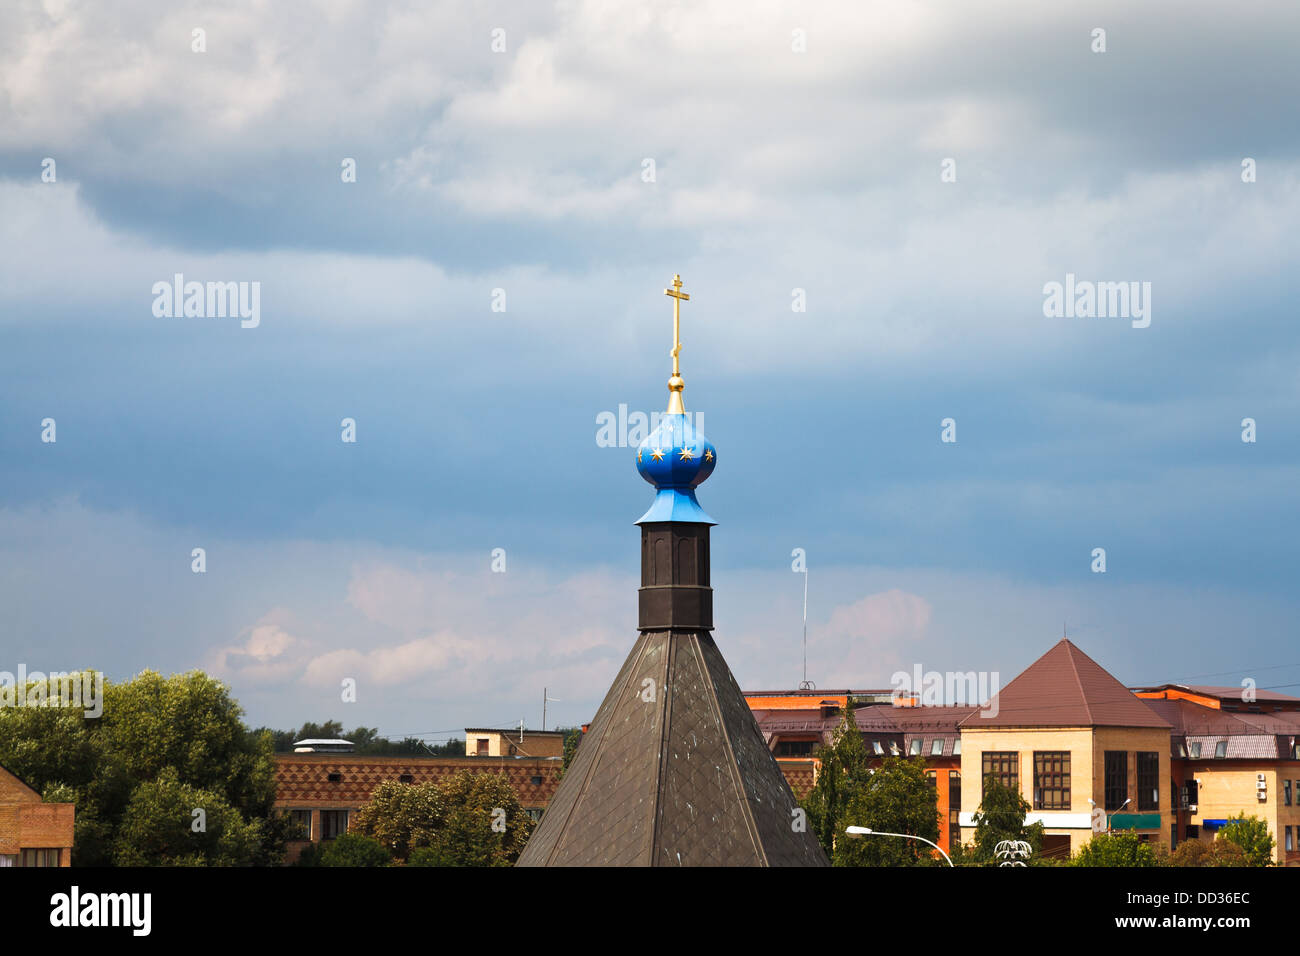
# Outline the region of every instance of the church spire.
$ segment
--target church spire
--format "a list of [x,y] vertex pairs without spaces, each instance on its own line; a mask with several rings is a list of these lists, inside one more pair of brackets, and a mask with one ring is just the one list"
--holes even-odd
[[714,470],[716,449],[694,426],[681,405],[682,381],[679,370],[681,281],[678,275],[668,293],[674,298],[674,365],[667,413],[637,452],[638,469],[657,489],[655,501],[641,520],[641,586],[638,592],[638,638],[605,697],[545,813],[518,861],[519,866],[629,865],[650,866],[825,866],[828,862],[814,834],[800,824],[801,811],[713,637],[713,609],[709,554],[710,518],[699,507],[693,490]]
[[711,475],[716,464],[717,450],[685,412],[682,397],[684,382],[680,375],[680,304],[691,297],[682,291],[681,275],[674,275],[673,288],[664,291],[674,299],[674,319],[673,374],[668,384],[670,392],[667,412],[637,449],[637,468],[643,478],[658,490],[651,507],[636,523],[641,525],[668,521],[712,525],[717,523],[699,506],[694,490]]

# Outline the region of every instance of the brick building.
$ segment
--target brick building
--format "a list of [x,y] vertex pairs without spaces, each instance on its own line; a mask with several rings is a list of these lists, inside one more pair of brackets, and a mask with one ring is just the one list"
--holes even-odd
[[941,846],[946,850],[973,837],[973,818],[988,776],[1018,789],[1030,806],[1029,821],[1045,824],[1044,855],[1066,856],[1091,839],[1095,825],[1112,832],[1127,830],[1170,849],[1187,840],[1213,841],[1231,817],[1240,813],[1265,819],[1275,841],[1274,862],[1300,867],[1300,698],[1262,690],[1168,684],[1128,689],[1069,641],[1062,639],[1003,689],[986,708],[916,706],[916,700],[891,701],[890,691],[772,691],[746,695],[766,740],[796,795],[803,796],[814,785],[819,767],[814,748],[830,742],[848,700],[869,752],[879,761],[891,754],[923,759],[937,786]]
[[[515,790],[522,807],[536,819],[540,817],[558,785],[562,759],[541,757],[467,757],[369,756],[352,753],[295,753],[275,755],[277,782],[276,808],[290,813],[310,837],[310,843],[330,839],[347,831],[350,815],[370,801],[371,795],[378,784],[389,781],[414,784],[437,782],[462,770],[502,774]],[[294,861],[309,841],[289,843],[288,859]]]
[[72,803],[43,803],[39,793],[4,768],[0,766],[0,867],[26,866],[71,866],[75,807]]

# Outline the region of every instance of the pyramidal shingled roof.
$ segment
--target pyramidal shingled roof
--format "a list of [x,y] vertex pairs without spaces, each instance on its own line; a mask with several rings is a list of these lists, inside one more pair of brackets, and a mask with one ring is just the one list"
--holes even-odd
[[1063,726],[1084,727],[1112,726],[1167,728],[1171,725],[1108,672],[1067,639],[1062,639],[995,695],[989,706],[972,714],[960,723],[962,728]]
[[827,860],[815,836],[795,818],[797,803],[719,649],[707,632],[670,630],[641,634],[595,717],[557,791],[517,864],[521,866],[827,866]]

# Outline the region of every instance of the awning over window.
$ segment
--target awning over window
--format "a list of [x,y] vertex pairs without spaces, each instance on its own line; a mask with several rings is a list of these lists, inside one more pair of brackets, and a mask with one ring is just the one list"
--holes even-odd
[[1157,813],[1114,813],[1109,816],[1109,827],[1113,830],[1157,830],[1161,828],[1161,815]]

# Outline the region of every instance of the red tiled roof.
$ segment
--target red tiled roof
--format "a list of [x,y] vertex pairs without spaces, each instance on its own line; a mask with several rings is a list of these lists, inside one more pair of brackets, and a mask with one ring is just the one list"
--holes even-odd
[[[1001,690],[985,710],[973,713],[961,721],[962,728],[1058,726],[1094,727],[1111,726],[1167,728],[1169,723],[1069,640],[1062,639]],[[995,710],[995,716],[986,715]]]

